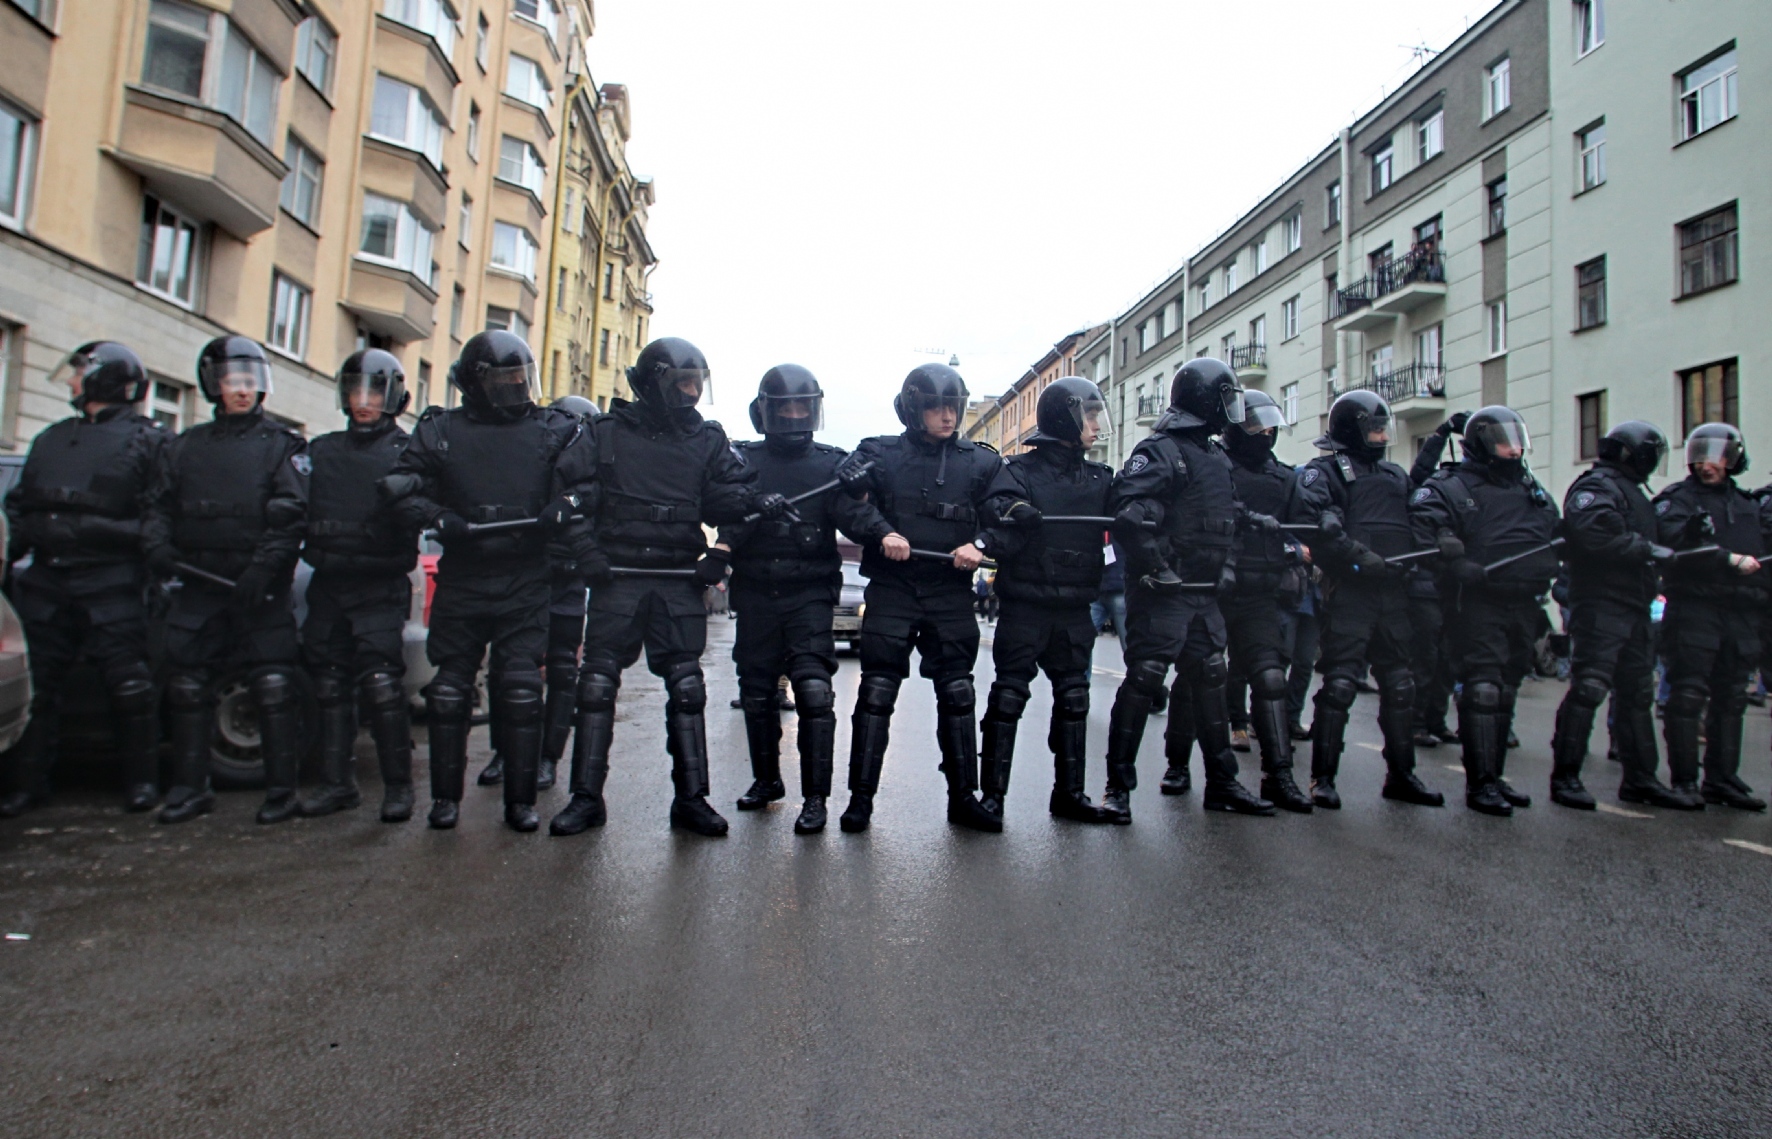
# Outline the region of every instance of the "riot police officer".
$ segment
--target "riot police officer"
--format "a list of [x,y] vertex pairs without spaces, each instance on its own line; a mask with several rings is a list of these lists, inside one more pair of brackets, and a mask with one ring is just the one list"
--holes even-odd
[[1092,650],[1096,636],[1089,605],[1098,596],[1105,564],[1102,524],[1051,522],[1048,517],[1108,515],[1113,469],[1085,458],[1087,451],[1112,432],[1104,398],[1096,384],[1075,376],[1053,380],[1039,395],[1036,406],[1037,430],[1026,440],[1033,449],[1005,460],[1011,489],[991,501],[991,512],[1000,520],[1001,536],[994,551],[999,567],[995,583],[1002,605],[994,635],[995,674],[982,723],[981,804],[989,812],[1001,817],[1010,775],[1017,729],[1037,670],[1044,669],[1054,691],[1048,741],[1054,757],[1055,778],[1048,809],[1054,816],[1092,824],[1106,821],[1084,790]]
[[784,496],[757,495],[754,474],[734,452],[722,427],[695,410],[709,383],[708,361],[691,342],[665,337],[645,346],[627,376],[635,401],[614,400],[608,413],[589,425],[599,463],[597,495],[585,505],[585,514],[595,520],[594,534],[575,544],[577,565],[590,585],[590,607],[577,690],[577,719],[570,781],[571,801],[550,823],[551,834],[572,835],[607,821],[603,794],[621,673],[646,650],[648,668],[665,682],[667,739],[675,793],[670,810],[670,826],[706,836],[724,835],[728,823],[706,800],[710,790],[705,724],[706,689],[700,659],[707,641],[703,590],[722,581],[730,561],[726,550],[708,547],[702,526],[735,523],[756,509],[772,520],[785,512]]
[[171,741],[172,784],[159,817],[166,823],[184,822],[214,808],[208,772],[215,707],[214,684],[233,666],[246,666],[260,730],[267,796],[257,816],[259,823],[277,823],[296,816],[302,725],[296,671],[299,652],[290,588],[305,529],[310,461],[302,435],[266,416],[262,407],[272,388],[271,367],[262,346],[246,337],[226,336],[208,342],[199,356],[197,372],[202,394],[216,407],[213,421],[188,428],[169,446],[158,469],[143,532],[149,564],[159,575],[181,579],[164,620],[163,647]]
[[1138,443],[1113,482],[1114,535],[1129,558],[1127,670],[1111,712],[1103,814],[1115,824],[1130,824],[1130,792],[1136,788],[1136,759],[1146,723],[1172,662],[1190,690],[1192,715],[1203,750],[1207,781],[1203,802],[1205,809],[1272,816],[1274,803],[1251,794],[1238,780],[1227,709],[1227,626],[1217,598],[1229,575],[1240,531],[1254,529],[1277,536],[1280,523],[1270,516],[1250,513],[1238,499],[1230,459],[1212,435],[1245,422],[1244,393],[1231,369],[1221,361],[1202,356],[1181,366],[1172,382],[1170,406],[1147,438]]
[[1611,694],[1612,735],[1623,770],[1619,800],[1677,809],[1702,809],[1703,798],[1671,790],[1657,780],[1658,753],[1652,712],[1655,641],[1649,610],[1660,588],[1658,566],[1667,564],[1673,551],[1659,543],[1655,513],[1645,485],[1667,456],[1667,440],[1653,424],[1633,419],[1613,427],[1598,443],[1598,459],[1569,486],[1564,505],[1565,556],[1570,572],[1571,681],[1556,717],[1551,793],[1554,803],[1590,811],[1598,805],[1582,784],[1580,774],[1598,708]]
[[[719,546],[731,551],[730,601],[737,615],[734,656],[754,782],[736,804],[740,811],[757,810],[786,795],[780,767],[781,726],[777,694],[778,677],[787,676],[792,684],[797,715],[803,804],[794,832],[807,835],[824,830],[832,781],[836,718],[832,680],[836,667],[832,612],[841,589],[841,562],[836,543],[837,529],[858,544],[878,515],[870,506],[846,493],[825,492],[798,504],[791,513],[773,521],[738,522],[719,529]],[[788,364],[771,368],[762,378],[749,415],[762,440],[735,444],[738,454],[757,475],[758,490],[792,498],[832,482],[847,452],[815,441],[812,434],[823,426],[823,392],[816,377],[804,367]]]
[[980,637],[973,611],[972,576],[989,551],[987,500],[1006,486],[1002,459],[993,449],[959,435],[969,393],[957,372],[941,364],[925,364],[908,373],[893,404],[904,433],[864,439],[845,467],[856,487],[865,491],[881,516],[868,533],[861,568],[868,580],[860,640],[862,677],[853,718],[849,784],[851,799],[839,821],[841,829],[854,834],[869,827],[892,715],[914,646],[920,654],[919,672],[934,683],[937,706],[937,738],[948,789],[947,817],[951,824],[988,832],[1001,831],[1002,818],[983,809],[974,794],[978,787],[976,697],[972,674]]
[[[1660,543],[1685,552],[1715,546],[1714,552],[1679,557],[1666,571],[1663,585],[1667,600],[1661,637],[1671,691],[1663,724],[1673,792],[1690,798],[1696,791],[1705,802],[1758,811],[1767,807],[1738,776],[1748,673],[1760,660],[1759,623],[1768,605],[1768,582],[1760,561],[1772,551],[1755,500],[1737,486],[1734,478],[1748,470],[1748,454],[1740,432],[1728,423],[1707,423],[1695,428],[1686,441],[1687,478],[1665,488],[1653,501]],[[1699,767],[1698,741],[1708,699],[1711,708],[1702,789],[1696,785]]]
[[578,416],[535,403],[539,386],[536,364],[526,341],[510,331],[495,328],[470,337],[449,376],[461,394],[461,407],[427,409],[390,474],[379,481],[380,494],[404,525],[432,527],[445,548],[437,570],[426,653],[438,672],[426,689],[433,805],[428,819],[432,828],[452,829],[458,822],[476,674],[490,647],[488,690],[498,721],[497,749],[505,756],[504,822],[521,833],[537,829],[536,799],[543,710],[542,668],[546,650],[550,571],[547,549],[550,538],[564,540],[583,525],[575,520],[579,502],[593,491],[595,452]]
[[411,604],[410,574],[417,561],[417,534],[381,508],[375,484],[392,471],[409,438],[397,421],[410,399],[400,361],[389,352],[372,348],[355,352],[342,363],[337,378],[339,407],[347,417],[347,428],[311,440],[308,522],[303,557],[315,570],[306,593],[307,614],[301,630],[304,656],[313,679],[320,716],[319,757],[322,787],[302,803],[302,814],[316,817],[360,805],[354,770],[359,697],[367,712],[384,785],[381,818],[389,823],[409,820],[413,806],[410,723],[404,688],[403,630]]
[[146,615],[143,604],[142,519],[151,482],[168,440],[163,428],[134,409],[147,391],[148,376],[137,354],[120,343],[99,340],[76,348],[50,378],[52,385],[69,387],[78,415],[49,426],[33,441],[18,483],[5,499],[11,534],[9,564],[30,555],[31,565],[17,573],[10,592],[30,645],[32,702],[29,726],[11,755],[11,789],[0,800],[0,817],[14,817],[47,798],[59,727],[61,693],[72,665],[84,654],[99,666],[109,695],[128,811],[148,811],[158,799],[156,696],[147,657]]
[[[1451,661],[1445,638],[1445,614],[1435,568],[1423,561],[1410,570],[1406,579],[1412,638],[1412,660],[1417,691],[1415,715],[1415,746],[1433,748],[1459,738],[1447,725],[1447,711],[1454,684]],[[1425,437],[1410,470],[1410,483],[1419,489],[1442,466],[1455,466],[1456,462],[1441,463],[1453,435],[1462,435],[1471,413],[1456,412]]]
[[[1448,611],[1448,631],[1462,689],[1458,705],[1469,808],[1502,817],[1530,804],[1530,797],[1514,789],[1504,778],[1505,759],[1519,685],[1531,669],[1537,618],[1560,562],[1551,545],[1560,528],[1560,516],[1554,501],[1525,468],[1529,439],[1524,420],[1510,408],[1496,404],[1479,409],[1469,418],[1463,436],[1464,460],[1455,467],[1436,472],[1411,498],[1410,513],[1417,543],[1441,551],[1441,582],[1452,598]],[[1486,568],[1513,557],[1505,567]]]
[[1373,391],[1355,390],[1340,395],[1330,407],[1327,432],[1314,442],[1323,453],[1298,470],[1299,520],[1319,526],[1312,559],[1325,576],[1321,645],[1317,669],[1324,679],[1315,698],[1312,732],[1312,801],[1321,808],[1338,809],[1341,801],[1336,785],[1350,710],[1369,666],[1378,681],[1386,776],[1381,794],[1386,798],[1425,806],[1443,806],[1444,796],[1425,787],[1415,773],[1413,728],[1416,688],[1410,665],[1410,625],[1405,570],[1386,561],[1414,548],[1408,507],[1411,490],[1408,473],[1384,458],[1390,443],[1391,415],[1388,403]]

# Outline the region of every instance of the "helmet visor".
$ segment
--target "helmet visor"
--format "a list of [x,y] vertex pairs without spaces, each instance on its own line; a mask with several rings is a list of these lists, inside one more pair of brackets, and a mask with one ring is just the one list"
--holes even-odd
[[665,368],[658,373],[659,390],[665,406],[674,409],[695,407],[700,401],[705,391],[711,396],[711,375],[708,369],[686,368]]
[[1272,405],[1264,405],[1247,410],[1247,414],[1240,426],[1247,434],[1259,434],[1270,429],[1279,430],[1289,430],[1290,426],[1286,421],[1284,413],[1279,407]]
[[469,377],[488,406],[500,408],[516,407],[535,403],[539,395],[539,368],[533,360],[519,365],[481,368]]
[[1492,457],[1503,460],[1523,459],[1530,449],[1529,435],[1523,423],[1509,421],[1480,423],[1468,434]]
[[1689,466],[1701,463],[1720,463],[1726,471],[1734,468],[1740,460],[1743,452],[1742,442],[1739,437],[1719,433],[1695,434],[1688,439],[1686,446],[1686,461]]
[[1227,387],[1222,390],[1223,407],[1227,420],[1232,424],[1242,424],[1245,419],[1245,411],[1244,390],[1239,387]]
[[1110,416],[1104,400],[1076,400],[1070,405],[1071,415],[1079,430],[1079,437],[1086,435],[1092,427],[1095,433],[1094,440],[1098,442],[1110,438],[1113,432]]
[[913,391],[902,394],[907,406],[919,417],[930,410],[947,409],[953,411],[956,416],[963,419],[969,398],[964,394],[942,394],[918,391]]
[[102,365],[98,359],[77,349],[66,357],[57,367],[51,375],[50,382],[53,386],[62,386],[68,388],[74,396],[82,396],[86,377],[98,371]]
[[765,395],[758,397],[762,430],[766,434],[815,432],[824,428],[822,394],[803,394],[799,395]]
[[338,381],[339,405],[341,411],[349,414],[359,407],[366,406],[384,414],[392,414],[400,403],[405,390],[402,378],[396,374],[347,372],[341,374]]
[[272,390],[272,378],[271,367],[267,361],[246,357],[204,359],[199,365],[199,382],[209,399],[218,399],[225,393],[246,391],[268,396]]

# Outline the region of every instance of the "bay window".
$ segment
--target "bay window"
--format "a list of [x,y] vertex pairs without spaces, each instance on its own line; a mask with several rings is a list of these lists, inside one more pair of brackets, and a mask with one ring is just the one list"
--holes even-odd
[[143,85],[208,105],[234,119],[262,143],[271,144],[282,76],[266,58],[225,15],[172,0],[152,0],[142,72]]
[[529,144],[511,136],[502,136],[501,140],[498,170],[498,176],[501,180],[522,186],[532,191],[539,197],[542,193],[545,168],[539,155]]
[[436,43],[445,58],[451,58],[458,34],[456,14],[452,8],[441,0],[382,0],[381,13],[389,19],[429,35]]
[[443,139],[446,127],[441,115],[419,89],[378,73],[375,81],[370,130],[370,136],[423,153],[434,167],[441,170]]
[[512,53],[508,59],[504,93],[545,112],[551,108],[552,93],[544,73],[538,63],[526,57]]
[[431,271],[433,232],[414,214],[406,203],[365,192],[364,197],[361,236],[358,256],[362,259],[395,267],[410,273],[429,284],[432,278]]
[[539,247],[531,235],[521,227],[503,222],[495,222],[490,262],[494,266],[517,274],[530,281],[534,281]]

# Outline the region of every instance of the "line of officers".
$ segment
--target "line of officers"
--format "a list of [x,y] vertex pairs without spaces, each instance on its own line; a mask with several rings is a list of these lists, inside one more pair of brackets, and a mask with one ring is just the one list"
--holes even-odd
[[[1205,809],[1256,815],[1340,807],[1336,779],[1358,683],[1376,678],[1388,799],[1442,806],[1414,771],[1418,711],[1417,626],[1436,621],[1456,682],[1468,806],[1498,816],[1530,803],[1503,775],[1515,704],[1546,594],[1567,564],[1574,677],[1557,718],[1551,798],[1567,807],[1595,807],[1579,776],[1597,712],[1610,694],[1624,800],[1694,810],[1709,802],[1763,810],[1737,773],[1748,672],[1759,663],[1768,511],[1733,481],[1748,465],[1739,431],[1707,423],[1686,441],[1689,476],[1650,500],[1645,487],[1668,453],[1660,431],[1637,420],[1613,428],[1559,510],[1524,465],[1529,442],[1521,416],[1497,405],[1446,423],[1410,473],[1389,461],[1391,410],[1374,392],[1347,392],[1332,405],[1319,457],[1295,470],[1272,455],[1284,413],[1217,359],[1193,359],[1174,375],[1169,408],[1117,473],[1085,456],[1112,428],[1098,387],[1069,376],[1042,391],[1029,451],[1007,458],[959,434],[969,395],[958,373],[937,364],[913,370],[893,402],[903,433],[865,439],[853,455],[817,441],[824,393],[807,369],[783,364],[764,375],[749,413],[760,440],[735,443],[695,409],[711,383],[707,360],[684,339],[654,340],[628,373],[634,401],[539,407],[537,365],[522,338],[496,329],[472,337],[449,373],[461,406],[426,410],[409,436],[397,423],[409,400],[397,358],[372,348],[349,357],[336,380],[346,429],[308,441],[264,414],[272,367],[256,341],[224,336],[203,348],[196,373],[216,416],[174,437],[135,411],[149,381],[135,353],[112,341],[81,346],[57,371],[80,413],[43,431],[9,497],[11,594],[32,643],[33,719],[11,758],[0,814],[17,816],[48,796],[63,686],[82,656],[104,675],[131,808],[176,824],[213,809],[208,767],[218,679],[245,669],[262,736],[268,823],[359,806],[352,760],[360,719],[368,723],[382,769],[384,821],[408,820],[415,804],[401,640],[421,530],[442,543],[426,651],[437,672],[426,690],[433,828],[457,824],[477,675],[484,661],[508,826],[528,832],[570,742],[570,800],[549,826],[559,836],[601,825],[621,674],[641,656],[665,684],[672,827],[719,836],[728,823],[709,803],[703,590],[730,577],[739,693],[754,780],[736,806],[754,811],[784,797],[778,681],[792,684],[802,797],[796,833],[825,829],[836,745],[832,611],[841,590],[838,532],[862,546],[866,590],[843,831],[869,828],[898,696],[915,651],[934,692],[950,823],[1000,832],[1018,726],[1038,672],[1051,682],[1052,815],[1085,823],[1129,823],[1142,733],[1174,669],[1163,792],[1188,793],[1194,745],[1203,752]],[[1105,791],[1099,805],[1084,793],[1093,624],[1107,526],[1128,560],[1126,671],[1109,719]],[[1294,778],[1280,598],[1312,564],[1324,593],[1308,793]],[[1247,681],[1263,770],[1258,793],[1240,783],[1225,695],[1232,670]],[[979,719],[972,576],[996,564],[995,677]],[[1662,645],[1672,690],[1665,721],[1671,786],[1660,784],[1652,720],[1652,599],[1668,594]],[[300,797],[302,665],[318,699],[321,786]],[[299,631],[290,592],[298,557],[314,567]],[[160,795],[159,730],[170,729],[170,786]],[[1462,461],[1437,464],[1451,434],[1462,434]]]

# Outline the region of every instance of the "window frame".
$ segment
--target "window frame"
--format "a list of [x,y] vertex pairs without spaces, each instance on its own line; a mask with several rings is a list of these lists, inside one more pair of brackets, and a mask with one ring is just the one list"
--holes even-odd
[[[1606,433],[1607,388],[1594,391],[1576,394],[1575,399],[1577,404],[1575,420],[1577,429],[1576,458],[1578,462],[1592,461],[1598,458],[1598,442]],[[1590,422],[1590,408],[1592,413]]]
[[1281,220],[1282,241],[1282,257],[1302,248],[1302,210],[1291,213]]
[[461,194],[458,209],[458,245],[465,249],[470,248],[470,236],[472,229],[473,200],[464,188]]
[[[283,157],[287,170],[279,195],[279,208],[310,230],[317,233],[324,189],[325,160],[312,148],[308,146],[294,131],[287,132]],[[311,167],[313,171],[311,201],[306,214],[298,210],[303,176]]]
[[1251,244],[1253,272],[1252,276],[1259,276],[1268,270],[1270,264],[1268,250],[1270,244],[1265,234]]
[[14,209],[10,212],[0,212],[0,226],[22,232],[30,212],[35,184],[35,175],[39,122],[14,104],[4,99],[0,99],[0,113],[18,123],[18,138],[16,156],[16,167],[10,192],[14,200]]
[[1573,0],[1574,40],[1577,60],[1584,58],[1605,44],[1605,23],[1604,0]]
[[[517,136],[501,135],[498,159],[494,178],[506,184],[527,190],[540,199],[545,185],[547,170],[545,161],[537,150],[527,141]],[[515,144],[520,150],[516,157],[517,177],[509,177],[506,172],[507,154],[507,144]]]
[[[1688,142],[1738,117],[1738,46],[1732,41],[1710,55],[1676,74],[1679,142]],[[1719,87],[1724,112],[1707,126],[1703,119],[1703,92],[1713,86]],[[1726,60],[1731,61],[1728,67],[1694,87],[1689,85],[1693,76]]]
[[1326,229],[1339,225],[1342,220],[1343,207],[1341,182],[1337,179],[1328,185],[1325,190],[1325,201],[1326,221],[1324,227]]
[[[554,93],[539,62],[516,52],[510,52],[507,57],[506,77],[501,88],[502,93],[545,114],[551,113]],[[541,102],[537,102],[527,94],[512,90],[513,74],[520,64],[528,64],[528,76],[541,90]]]
[[[295,45],[294,70],[329,104],[332,99],[337,67],[338,35],[325,20],[316,14],[307,17],[298,28]],[[316,32],[324,32],[330,43],[325,49],[325,63],[322,76],[317,79],[313,73],[312,56],[316,50]]]
[[1507,351],[1507,301],[1505,296],[1493,301],[1487,302],[1485,306],[1485,333],[1486,359],[1494,359],[1505,355]]
[[[524,226],[506,221],[495,220],[492,241],[488,254],[488,268],[519,277],[533,284],[536,282],[536,266],[539,256],[539,244]],[[507,233],[515,243],[511,248],[519,260],[515,264],[500,260],[501,241]]]
[[[134,275],[136,287],[187,310],[195,311],[201,290],[205,253],[205,227],[199,220],[171,207],[153,194],[143,194],[143,216],[140,223],[144,231],[150,223],[146,215],[151,208],[155,211],[154,234],[150,244],[146,231],[138,236],[137,267]],[[152,281],[160,260],[160,232],[169,228],[177,234],[188,232],[188,243],[185,247],[185,279],[188,296],[181,296],[175,290],[159,288]],[[148,268],[144,270],[144,244],[148,244]],[[142,280],[145,271],[149,279]],[[165,224],[170,217],[172,225]]]
[[[207,107],[228,117],[268,149],[272,147],[278,118],[282,83],[285,77],[239,25],[224,13],[179,0],[149,0],[148,33],[143,42],[139,83],[145,88]],[[202,37],[203,59],[196,92],[154,82],[148,74],[155,47],[155,28],[193,40],[198,38],[193,26],[155,16],[168,10],[178,10],[207,23]],[[244,50],[245,71],[238,81],[239,110],[226,104],[230,50],[237,45]],[[255,111],[255,97],[268,91],[269,102]],[[260,89],[261,77],[267,71],[273,78],[268,88]]]
[[[1740,412],[1739,357],[1730,357],[1694,367],[1678,369],[1676,375],[1682,424],[1682,437],[1688,436],[1697,425],[1710,422],[1723,422],[1739,426]],[[1691,383],[1696,380],[1708,387],[1711,378],[1709,374],[1714,369],[1721,369],[1717,378],[1720,388],[1716,401],[1722,419],[1709,418],[1712,401],[1708,390],[1700,391],[1704,406],[1699,412],[1706,418],[1694,418]]]
[[[275,268],[272,283],[265,347],[297,361],[303,361],[309,342],[314,290]],[[287,315],[284,311],[286,298],[293,303],[295,319],[285,324],[289,334],[293,334],[294,346],[277,336],[279,321]]]
[[[364,261],[409,273],[429,287],[433,286],[431,267],[436,235],[413,210],[410,203],[364,190],[358,243],[353,256]],[[364,247],[367,242],[371,199],[395,205],[393,244],[394,254],[390,256],[371,252]],[[412,264],[401,259],[402,249],[410,250]],[[425,234],[422,257],[419,248],[419,233]]]
[[[1607,306],[1607,255],[1601,255],[1574,266],[1576,290],[1576,319],[1575,332],[1582,332],[1605,325],[1608,319]],[[1590,310],[1594,315],[1594,319],[1586,319]],[[1588,303],[1590,296],[1594,303]]]
[[1299,335],[1299,310],[1301,294],[1295,294],[1281,302],[1282,343],[1295,338]]
[[1484,109],[1483,121],[1487,122],[1511,107],[1511,57],[1503,56],[1484,69],[1483,103]]
[[1575,146],[1577,157],[1577,196],[1605,185],[1606,179],[1605,151],[1606,147],[1606,120],[1602,118],[1575,132]]
[[151,376],[144,414],[167,429],[172,436],[182,430],[186,416],[188,397],[192,388],[188,386]]
[[482,73],[486,73],[489,67],[490,25],[483,8],[477,15],[474,55],[476,64]]
[[1395,165],[1394,144],[1389,143],[1369,155],[1368,169],[1370,196],[1375,196],[1391,187],[1395,181]]
[[[447,120],[422,88],[379,71],[375,75],[370,92],[370,121],[366,136],[420,155],[439,173],[444,173],[443,156],[445,138],[450,132]],[[403,136],[395,136],[382,132],[377,125],[377,112],[384,89],[391,91],[394,87],[404,90]],[[426,115],[435,133],[421,133],[415,140],[414,129],[421,130]]]
[[[559,26],[564,14],[554,0],[512,0],[511,9],[512,18],[520,20],[543,30],[550,44],[557,44],[559,39]],[[532,3],[537,8],[537,15],[531,16],[520,10],[522,4]],[[552,13],[552,22],[541,18],[544,11]]]
[[460,36],[459,17],[447,0],[380,0],[377,9],[387,19],[425,35],[433,41],[445,59],[452,60],[454,47]]
[[[1739,217],[1739,201],[1734,201],[1681,222],[1675,226],[1678,276],[1676,300],[1683,300],[1735,284],[1740,280]],[[1726,277],[1711,281],[1707,270],[1705,281],[1696,287],[1688,287],[1690,276],[1689,270],[1694,264],[1709,266],[1710,260],[1709,249],[1715,243],[1726,250]],[[1727,226],[1714,234],[1697,236],[1689,240],[1688,231],[1727,214]],[[1695,248],[1701,250],[1696,261],[1689,259],[1687,251]]]
[[1299,411],[1300,384],[1296,381],[1281,386],[1281,406],[1288,425],[1296,424]]
[[1508,194],[1508,176],[1504,175],[1486,184],[1485,239],[1504,235],[1507,231],[1507,214],[1506,205]]
[[[1417,165],[1423,164],[1445,152],[1444,125],[1444,108],[1436,108],[1433,113],[1415,123]],[[1428,150],[1431,139],[1432,151]]]

